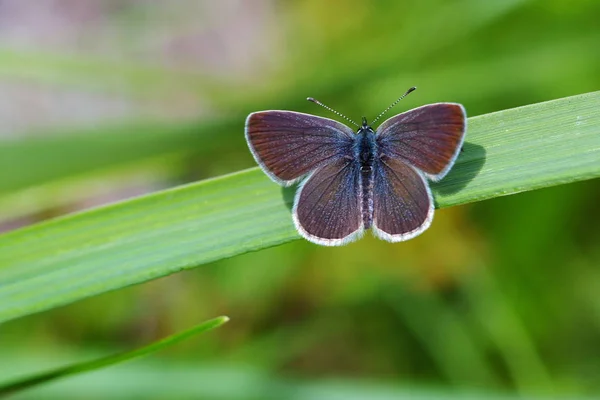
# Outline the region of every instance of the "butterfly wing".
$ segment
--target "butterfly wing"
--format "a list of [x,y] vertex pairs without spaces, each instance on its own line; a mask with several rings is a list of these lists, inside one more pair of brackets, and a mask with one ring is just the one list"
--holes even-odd
[[374,162],[373,175],[373,233],[380,238],[392,242],[397,242],[410,239],[420,234],[430,226],[434,212],[432,195],[425,179],[421,173],[409,165],[397,159],[384,157]]
[[345,158],[338,159],[321,167],[312,173],[302,184],[296,194],[293,210],[293,219],[297,229],[303,237],[310,241],[318,244],[331,246],[345,244],[358,238],[363,231],[360,197],[360,167],[354,160]]
[[261,111],[249,115],[246,121],[245,129],[246,139],[253,156],[266,174],[277,183],[288,186],[301,177],[323,165],[345,156],[351,156],[354,133],[350,128],[334,120],[291,111]]
[[462,105],[454,103],[437,103],[413,109],[390,118],[382,123],[377,129],[377,142],[380,153],[388,157],[401,159],[425,173],[428,178],[435,181],[442,179],[449,171],[460,151],[464,139],[466,128],[466,113]]

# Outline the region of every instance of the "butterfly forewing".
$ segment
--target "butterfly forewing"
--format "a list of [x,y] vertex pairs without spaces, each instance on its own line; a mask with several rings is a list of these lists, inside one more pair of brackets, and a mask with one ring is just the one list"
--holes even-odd
[[376,236],[392,242],[407,240],[418,235],[428,228],[433,218],[433,206],[432,197],[428,186],[423,176],[412,167],[397,159],[383,157],[374,164],[373,203],[373,231]]
[[406,162],[424,172],[431,179],[435,181],[442,179],[452,166],[461,148],[466,128],[466,114],[464,109],[460,104],[450,103],[438,103],[420,107],[392,117],[381,124],[377,130],[377,142],[380,154],[392,158],[397,158]]
[[298,190],[295,200],[293,214],[294,221],[299,232],[307,239],[313,242],[324,245],[340,245],[356,239],[363,232],[360,204],[360,185],[359,181],[360,167],[355,161],[345,158],[340,158],[320,168],[310,175]]
[[352,155],[353,131],[345,125],[333,120],[296,112],[284,111],[263,111],[250,114],[246,121],[246,137],[251,150],[256,160],[265,172],[278,183],[288,185],[304,175],[323,165],[334,161],[342,157]]

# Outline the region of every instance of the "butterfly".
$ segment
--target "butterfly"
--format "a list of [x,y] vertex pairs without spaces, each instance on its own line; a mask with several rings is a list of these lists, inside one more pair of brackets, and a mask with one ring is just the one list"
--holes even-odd
[[[453,165],[461,149],[466,130],[466,111],[460,103],[435,103],[413,109],[387,119],[374,130],[364,116],[360,125],[316,100],[308,98],[357,126],[357,131],[335,120],[297,112],[272,110],[251,113],[246,119],[245,134],[249,148],[259,166],[272,180],[281,185],[288,186],[300,181],[294,200],[292,217],[299,234],[313,243],[329,246],[343,245],[361,237],[365,230],[370,229],[375,236],[390,242],[400,242],[416,237],[430,226],[434,213],[433,199],[428,180],[438,181],[445,177]],[[413,90],[413,87],[375,118],[373,123]]]

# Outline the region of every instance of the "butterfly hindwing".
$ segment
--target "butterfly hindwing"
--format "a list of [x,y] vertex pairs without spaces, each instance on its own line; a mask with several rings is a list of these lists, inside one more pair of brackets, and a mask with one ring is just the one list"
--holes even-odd
[[432,221],[434,209],[432,197],[429,187],[422,174],[409,165],[397,159],[383,157],[375,162],[373,172],[373,233],[384,240],[395,242],[407,240],[418,235],[428,228]]
[[315,243],[325,245],[341,245],[358,238],[363,231],[360,197],[360,166],[352,159],[340,158],[323,166],[310,175],[298,189],[293,207],[293,218],[297,229],[305,238]]

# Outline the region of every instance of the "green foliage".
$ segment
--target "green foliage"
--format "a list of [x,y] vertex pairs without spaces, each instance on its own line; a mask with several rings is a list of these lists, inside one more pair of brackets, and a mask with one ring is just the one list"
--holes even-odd
[[[53,126],[0,142],[0,224],[5,227],[54,219],[0,235],[0,376],[15,379],[42,365],[56,369],[56,362],[108,353],[140,344],[211,315],[231,314],[237,326],[203,338],[181,352],[171,350],[160,363],[129,364],[32,390],[30,398],[193,398],[291,398],[469,398],[502,398],[549,394],[570,399],[599,392],[600,284],[600,232],[596,223],[599,175],[599,98],[600,60],[597,56],[600,3],[588,0],[562,1],[334,1],[285,1],[271,9],[228,9],[225,16],[181,7],[135,4],[103,8],[114,50],[125,58],[7,46],[0,48],[0,78],[12,85],[126,98],[173,112],[177,121],[166,121],[147,111],[127,122],[101,122],[92,127]],[[470,116],[466,147],[448,178],[434,186],[437,207],[461,206],[439,211],[428,233],[406,243],[391,245],[368,237],[344,248],[321,248],[297,239],[289,217],[293,190],[282,190],[255,168],[242,136],[244,116],[253,111],[278,108],[322,114],[303,99],[312,95],[353,118],[375,115],[413,84],[420,89],[402,102],[397,111],[436,101],[463,102]],[[139,59],[165,31],[186,35],[199,28],[202,64],[182,68],[150,58]],[[126,182],[131,171],[143,171],[150,188],[175,188],[60,218],[93,196],[87,188]],[[236,66],[239,76],[220,66],[239,49],[246,51]],[[191,104],[200,106],[194,120],[181,120],[179,108]],[[102,29],[88,29],[81,39],[85,48]],[[234,370],[222,371],[223,357]],[[125,287],[171,274],[144,285]],[[251,372],[234,367],[251,364]],[[500,196],[535,189],[517,196]]]

